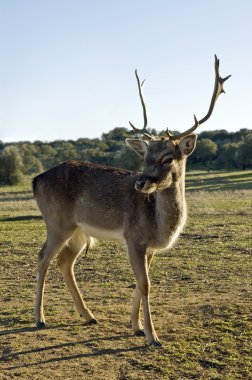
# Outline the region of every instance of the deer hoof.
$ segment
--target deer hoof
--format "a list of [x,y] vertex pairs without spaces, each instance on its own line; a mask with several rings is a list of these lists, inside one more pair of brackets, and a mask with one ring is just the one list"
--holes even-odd
[[92,318],[85,324],[90,325],[96,324],[99,322],[94,318]]
[[140,337],[145,336],[145,333],[143,329],[139,329],[135,331],[135,336]]
[[156,340],[150,343],[151,348],[152,347],[162,348],[163,347],[162,343],[158,340]]
[[39,322],[36,324],[36,326],[38,329],[42,329],[46,327],[46,326],[45,322],[41,322],[43,321]]

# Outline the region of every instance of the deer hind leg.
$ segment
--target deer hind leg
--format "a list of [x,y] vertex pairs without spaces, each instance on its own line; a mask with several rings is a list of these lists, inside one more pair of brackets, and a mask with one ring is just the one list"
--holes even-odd
[[[138,284],[136,284],[134,299],[132,311],[131,316],[131,320],[132,328],[136,336],[145,336],[144,330],[140,319],[140,313],[141,301],[142,297],[141,292],[138,286]],[[147,267],[149,273],[150,266],[154,253],[154,251],[150,250],[147,255]]]
[[71,294],[79,314],[86,319],[87,323],[92,324],[97,323],[96,319],[90,310],[88,309],[83,300],[76,282],[74,271],[74,265],[76,260],[78,256],[85,247],[88,248],[90,244],[90,238],[88,237],[78,228],[74,232],[71,238],[66,246],[60,252],[57,257],[57,263],[60,270],[63,276],[65,282]]
[[44,295],[45,281],[45,277],[50,263],[52,259],[62,248],[66,242],[67,238],[66,236],[58,235],[52,235],[48,234],[47,239],[39,253],[38,258],[37,286],[36,289],[35,314],[35,320],[37,328],[41,328],[45,327],[45,322],[43,302]]
[[147,253],[145,248],[138,245],[128,244],[128,251],[131,264],[136,278],[137,284],[137,291],[136,296],[135,307],[136,317],[139,321],[139,310],[137,313],[137,305],[141,306],[140,305],[139,296],[140,293],[142,302],[144,318],[144,332],[147,340],[150,345],[157,346],[162,346],[158,338],[154,328],[151,315],[149,298],[150,288],[150,283],[148,273],[148,260]]

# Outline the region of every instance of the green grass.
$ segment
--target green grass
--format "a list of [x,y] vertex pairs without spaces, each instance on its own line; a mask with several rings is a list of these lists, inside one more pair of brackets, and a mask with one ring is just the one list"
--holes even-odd
[[132,335],[129,322],[133,293],[134,277],[128,262],[124,245],[108,242],[99,242],[87,256],[81,255],[76,266],[76,277],[88,305],[100,323],[91,327],[85,326],[75,310],[70,296],[63,283],[55,262],[51,265],[47,278],[45,298],[45,310],[48,326],[44,331],[34,329],[33,312],[37,254],[45,236],[45,228],[28,186],[0,188],[0,265],[1,269],[0,284],[0,379],[22,378],[49,379],[118,379],[122,380],[155,379],[216,379],[230,380],[251,378],[251,264],[252,246],[251,231],[252,209],[252,171],[229,173],[187,173],[187,186],[188,220],[186,228],[173,249],[157,253],[151,268],[151,300],[154,324],[165,348],[161,349],[147,348],[144,338],[137,338]]
[[234,172],[207,172],[201,171],[199,172],[188,172],[186,176],[187,189],[191,191],[199,190],[216,191],[235,190],[239,190],[252,189],[252,171]]

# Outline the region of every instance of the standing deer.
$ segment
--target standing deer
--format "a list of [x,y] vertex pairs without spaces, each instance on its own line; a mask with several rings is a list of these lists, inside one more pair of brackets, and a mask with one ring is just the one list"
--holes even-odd
[[[143,135],[142,139],[126,139],[126,143],[144,160],[142,174],[90,163],[77,161],[67,161],[37,176],[33,181],[34,195],[45,222],[47,231],[47,238],[38,256],[38,266],[35,317],[37,328],[45,328],[45,320],[43,310],[43,296],[47,269],[53,257],[57,255],[57,263],[80,315],[85,318],[87,324],[93,324],[97,321],[82,299],[73,270],[76,259],[83,249],[88,249],[93,238],[124,241],[127,246],[129,258],[136,280],[136,286],[131,319],[133,330],[136,336],[145,335],[148,343],[154,346],[161,346],[152,322],[149,299],[150,290],[149,269],[155,250],[171,247],[178,237],[186,221],[185,182],[185,173],[186,159],[194,150],[196,143],[196,135],[191,133],[211,116],[217,97],[224,91],[223,84],[230,76],[223,79],[219,74],[219,61],[215,55],[215,85],[209,109],[205,117],[198,121],[194,115],[194,125],[185,132],[173,136],[167,129],[167,136],[158,139],[147,131],[147,113],[142,91],[143,86],[135,70],[144,118],[144,127],[138,130],[131,122],[130,124],[137,133]],[[144,329],[140,320],[140,309],[142,303],[144,318]]]

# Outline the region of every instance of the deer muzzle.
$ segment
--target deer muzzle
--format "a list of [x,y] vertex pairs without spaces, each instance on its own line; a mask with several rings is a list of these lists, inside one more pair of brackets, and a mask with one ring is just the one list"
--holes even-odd
[[135,184],[135,189],[138,191],[145,193],[150,193],[155,191],[157,187],[156,183],[156,179],[152,177],[144,175],[141,175],[137,180]]

